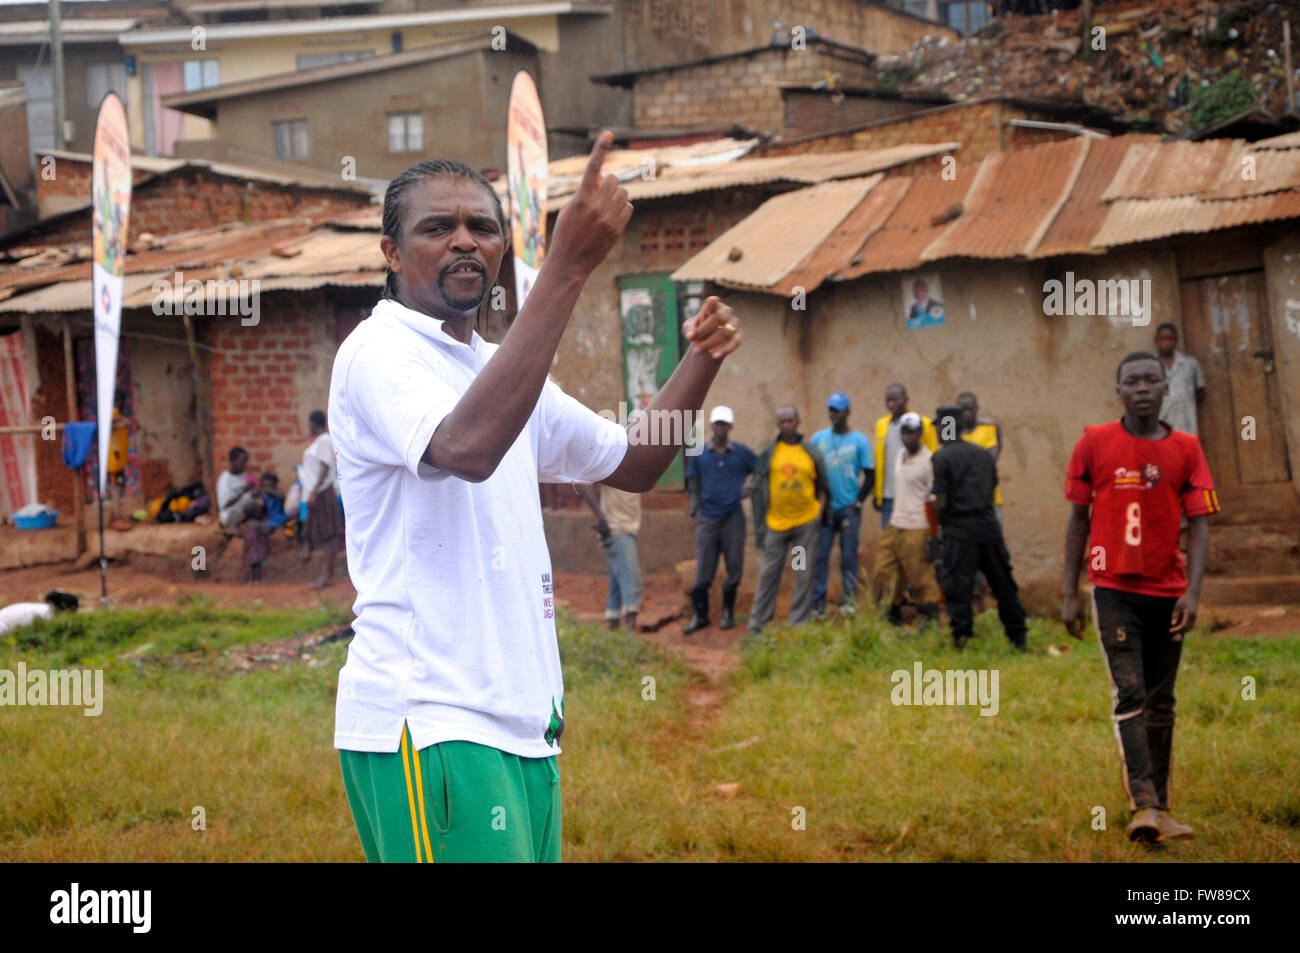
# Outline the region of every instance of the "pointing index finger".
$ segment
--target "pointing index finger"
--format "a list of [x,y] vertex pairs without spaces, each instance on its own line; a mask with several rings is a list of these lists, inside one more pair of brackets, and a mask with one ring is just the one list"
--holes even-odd
[[599,184],[604,160],[612,147],[613,141],[613,133],[604,129],[597,138],[594,144],[585,170],[580,188],[587,189],[595,188]]

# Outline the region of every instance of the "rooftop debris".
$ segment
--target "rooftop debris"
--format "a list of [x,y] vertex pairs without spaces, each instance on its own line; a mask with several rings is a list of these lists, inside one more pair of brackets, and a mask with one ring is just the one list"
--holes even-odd
[[877,78],[881,85],[907,90],[942,91],[961,100],[1002,93],[1093,105],[1127,118],[1135,129],[1175,134],[1204,127],[1256,104],[1278,118],[1289,112],[1283,45],[1283,17],[1290,15],[1296,42],[1300,42],[1300,7],[1271,0],[1156,0],[1141,4],[1125,1],[1095,4],[1087,44],[1081,35],[1080,10],[998,18],[962,42],[926,36],[908,52],[879,57]]

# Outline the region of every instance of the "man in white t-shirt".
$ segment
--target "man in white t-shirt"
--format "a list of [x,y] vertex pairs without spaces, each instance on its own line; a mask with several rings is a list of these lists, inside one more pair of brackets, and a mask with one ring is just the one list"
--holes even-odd
[[875,565],[875,575],[879,604],[887,607],[887,619],[894,624],[901,622],[901,608],[906,590],[910,587],[921,618],[937,622],[940,593],[933,565],[927,555],[927,539],[934,534],[934,525],[927,510],[933,484],[932,451],[923,444],[924,421],[918,413],[906,412],[899,419],[902,446],[893,462],[893,506],[888,524],[880,540]]
[[[563,691],[555,629],[553,577],[542,524],[537,482],[605,483],[630,492],[648,492],[681,447],[629,444],[627,431],[585,407],[546,378],[584,282],[616,243],[633,211],[624,188],[600,170],[613,139],[607,131],[599,136],[578,189],[558,217],[549,254],[527,299],[500,346],[486,343],[472,327],[510,249],[504,213],[492,186],[471,168],[448,160],[423,161],[392,180],[385,196],[381,245],[390,269],[384,297],[341,346],[333,366],[328,414],[348,528],[346,543],[349,573],[357,590],[355,636],[339,678],[335,732],[348,798],[367,859],[387,861],[558,860],[560,855],[559,741],[563,728]],[[698,411],[722,360],[739,345],[738,319],[712,297],[682,329],[692,348],[649,407],[650,412]]]
[[307,517],[303,533],[306,549],[304,561],[309,560],[312,552],[323,551],[321,574],[311,584],[313,588],[324,588],[334,583],[334,566],[336,555],[344,547],[344,522],[338,499],[335,452],[327,427],[326,413],[315,409],[308,417],[309,428],[314,440],[304,452],[300,473],[301,499],[307,504]]
[[75,595],[59,590],[53,590],[44,596],[44,601],[39,603],[15,603],[0,607],[0,636],[32,623],[39,619],[52,619],[57,612],[65,611],[76,612],[80,602]]

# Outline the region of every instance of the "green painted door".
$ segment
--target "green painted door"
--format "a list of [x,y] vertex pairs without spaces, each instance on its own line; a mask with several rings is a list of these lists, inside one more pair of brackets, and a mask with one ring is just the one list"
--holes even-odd
[[[680,361],[680,323],[677,286],[666,273],[655,273],[619,277],[619,298],[622,327],[625,391],[628,415],[647,407]],[[684,485],[684,466],[680,453],[659,481],[657,486],[679,488]]]

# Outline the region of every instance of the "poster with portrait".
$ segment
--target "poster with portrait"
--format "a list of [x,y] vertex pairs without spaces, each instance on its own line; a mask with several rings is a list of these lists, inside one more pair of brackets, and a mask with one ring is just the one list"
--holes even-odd
[[545,256],[548,174],[548,150],[544,117],[534,81],[527,71],[521,70],[514,77],[508,109],[507,138],[507,169],[517,305],[521,308],[535,281]]
[[940,276],[938,272],[911,274],[904,277],[901,284],[902,290],[903,310],[908,330],[943,325],[945,321],[945,314]]
[[[99,461],[108,461],[118,353],[124,265],[132,185],[129,136],[124,107],[117,95],[109,92],[100,105],[94,138],[92,172],[92,276],[95,352],[97,380],[97,406]],[[106,488],[108,466],[100,465],[99,470],[99,487],[101,496]]]

